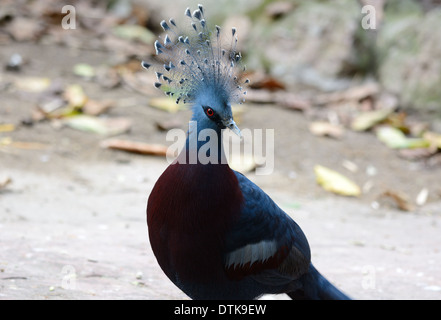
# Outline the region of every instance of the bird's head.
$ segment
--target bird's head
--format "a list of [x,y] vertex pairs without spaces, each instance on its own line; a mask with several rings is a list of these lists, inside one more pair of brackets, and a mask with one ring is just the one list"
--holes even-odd
[[229,41],[224,44],[221,29],[218,25],[212,30],[208,28],[202,5],[198,5],[198,9],[192,13],[188,7],[185,12],[185,16],[191,20],[188,33],[177,27],[175,19],[163,20],[160,25],[166,33],[161,41],[157,40],[154,45],[159,63],[142,62],[142,66],[147,69],[154,66],[157,80],[154,85],[167,95],[176,99],[176,103],[189,103],[193,105],[193,120],[198,122],[198,127],[218,129],[229,128],[240,136],[240,131],[233,119],[231,105],[235,103],[243,103],[246,92],[242,90],[243,85],[249,83],[248,79],[240,83],[239,77],[241,54],[236,51],[237,41],[236,29],[232,28]]
[[239,129],[234,121],[233,117],[232,108],[228,98],[221,93],[213,92],[208,88],[199,93],[193,104],[193,116],[192,120],[197,121],[198,125],[204,128],[211,128],[217,131],[227,128],[231,130],[239,136],[242,136]]

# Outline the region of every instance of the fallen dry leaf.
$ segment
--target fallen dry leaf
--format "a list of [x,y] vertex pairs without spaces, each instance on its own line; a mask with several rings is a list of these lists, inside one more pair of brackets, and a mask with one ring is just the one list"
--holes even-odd
[[377,110],[364,112],[360,114],[354,118],[351,124],[351,129],[355,131],[365,131],[371,128],[377,124],[385,120],[394,110],[388,109],[380,109],[382,110]]
[[363,184],[362,188],[362,192],[365,194],[369,193],[373,188],[374,186],[374,182],[372,180],[368,180]]
[[90,65],[85,63],[77,63],[79,64],[75,64],[73,68],[73,73],[78,76],[81,77],[88,79],[93,78],[96,74],[96,72],[93,66]]
[[340,195],[349,196],[355,196],[357,197],[361,195],[361,190],[359,186],[350,180],[346,177],[335,171],[317,164],[314,168],[315,173],[317,182],[320,185],[326,190]]
[[416,138],[409,138],[400,130],[392,127],[386,126],[378,127],[376,133],[378,139],[384,143],[390,148],[396,149],[409,148],[426,148],[430,147],[430,142],[424,139]]
[[348,170],[353,173],[356,173],[358,171],[358,167],[357,164],[349,160],[345,159],[342,162],[342,166]]
[[0,132],[10,132],[15,130],[15,125],[13,124],[7,123],[5,124],[0,124]]
[[87,115],[96,116],[104,113],[114,106],[115,102],[111,100],[101,100],[103,101],[91,100],[89,98],[82,108],[82,112]]
[[6,188],[6,186],[10,184],[11,182],[12,184],[12,179],[9,177],[5,177],[0,180],[0,190]]
[[58,113],[62,113],[61,109],[65,107],[66,107],[66,103],[64,99],[60,97],[56,96],[51,96],[38,103],[37,108],[38,112],[42,113],[44,118],[45,117],[49,117],[47,118],[59,116],[58,115]]
[[379,197],[379,201],[383,203],[383,206],[388,199],[389,199],[393,201],[392,205],[403,211],[413,211],[414,207],[410,202],[407,196],[400,192],[389,190],[382,193]]
[[32,150],[43,150],[48,148],[49,146],[48,145],[36,142],[32,142],[16,141],[9,137],[5,137],[5,138],[0,139],[0,147],[6,147],[19,149]]
[[32,92],[41,92],[49,88],[51,81],[49,78],[41,77],[18,77],[14,82],[14,86],[18,89],[23,91]]
[[321,94],[316,97],[314,101],[317,104],[328,104],[335,103],[343,101],[360,101],[363,99],[376,95],[380,89],[378,83],[369,83],[361,85],[352,87],[346,90],[331,93]]
[[257,72],[254,73],[246,75],[249,77],[250,85],[249,83],[249,88],[254,89],[266,89],[270,91],[274,91],[283,90],[285,89],[285,85],[281,82],[275,78],[269,75],[263,73]]
[[406,122],[407,114],[403,112],[395,112],[388,115],[389,116],[385,119],[385,123],[389,125],[402,131],[403,133],[408,134],[410,133],[410,129]]
[[430,148],[420,148],[406,149],[402,149],[398,150],[398,155],[402,158],[408,160],[416,160],[425,159],[431,157],[438,151],[434,148],[428,147]]
[[62,123],[74,129],[87,132],[91,132],[107,136],[120,134],[128,131],[131,127],[132,123],[130,119],[124,118],[99,118],[87,115],[80,115],[63,119]]
[[64,97],[67,101],[69,105],[70,106],[74,108],[80,108],[84,106],[88,99],[88,98],[83,89],[80,85],[76,84],[70,84],[72,85],[67,86],[64,92]]
[[377,138],[391,148],[404,148],[406,144],[406,139],[407,139],[403,132],[395,128],[387,126],[385,126],[377,129]]
[[14,141],[10,144],[11,147],[19,149],[32,150],[43,150],[48,148],[49,146],[45,144],[34,142],[33,142]]
[[281,91],[276,94],[275,102],[280,105],[289,109],[297,110],[299,111],[303,111],[307,110],[311,108],[312,104],[310,100],[293,93],[289,92]]
[[302,111],[309,109],[312,106],[311,101],[296,94],[289,92],[282,91],[272,92],[268,90],[263,89],[259,90],[255,89],[248,89],[247,92],[246,101],[251,102],[265,104],[272,104],[274,103],[287,108],[290,109]]
[[110,139],[101,142],[101,147],[106,148],[120,150],[133,153],[149,155],[153,155],[166,156],[168,147],[163,145],[157,144],[152,144],[119,139]]
[[414,121],[408,123],[409,134],[412,136],[417,137],[422,137],[425,132],[428,131],[429,131],[430,124],[426,122]]
[[311,133],[317,136],[326,136],[338,139],[342,137],[344,133],[344,129],[342,126],[329,123],[330,122],[316,121],[318,122],[313,122],[309,124],[309,129]]

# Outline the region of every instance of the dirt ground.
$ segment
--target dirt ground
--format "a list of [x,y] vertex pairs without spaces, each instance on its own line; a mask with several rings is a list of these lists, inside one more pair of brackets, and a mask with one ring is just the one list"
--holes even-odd
[[[0,299],[184,299],[188,298],[167,279],[158,266],[149,246],[145,215],[146,202],[150,191],[167,164],[165,158],[132,154],[100,148],[101,136],[68,128],[56,128],[47,121],[28,126],[20,125],[12,132],[0,133],[0,138],[10,136],[15,141],[39,142],[49,147],[41,150],[9,149],[0,153],[0,178],[10,177],[13,181],[0,192]],[[395,151],[387,148],[370,133],[347,132],[341,140],[313,136],[308,130],[308,120],[305,114],[271,105],[255,105],[247,104],[239,127],[244,128],[275,128],[275,170],[270,176],[247,175],[273,197],[276,202],[299,223],[309,240],[314,264],[330,280],[355,299],[441,299],[441,277],[439,272],[441,263],[441,203],[440,166],[429,166],[424,162],[413,162],[399,158]],[[156,130],[155,121],[179,118],[185,121],[189,118],[189,111],[170,114],[147,106],[147,96],[121,88],[105,90],[95,83],[79,79],[70,74],[74,64],[86,61],[93,65],[106,59],[105,53],[28,44],[18,44],[12,47],[2,47],[1,58],[5,59],[16,52],[37,58],[21,74],[60,78],[67,83],[81,83],[90,97],[106,97],[117,102],[107,115],[130,117],[133,122],[131,132],[120,136],[134,140],[166,144],[165,133]],[[359,198],[347,198],[328,193],[316,184],[313,169],[316,164],[327,166],[343,173],[361,185],[368,181],[373,186]],[[29,117],[33,103],[16,93],[4,90],[1,94],[0,123],[19,123]],[[378,201],[379,195],[389,190],[405,193],[413,202],[422,188],[430,190],[427,204],[408,212],[400,211],[391,204]],[[341,165],[345,159],[358,165],[357,172],[350,172]],[[285,296],[269,296],[278,300]]]

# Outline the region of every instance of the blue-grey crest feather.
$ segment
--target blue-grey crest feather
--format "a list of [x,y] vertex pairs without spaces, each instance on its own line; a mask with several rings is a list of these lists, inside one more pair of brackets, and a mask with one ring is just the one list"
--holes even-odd
[[[176,102],[192,103],[202,92],[208,91],[221,96],[231,103],[240,103],[244,101],[243,97],[245,93],[242,89],[242,85],[249,83],[248,79],[239,84],[239,73],[243,70],[238,67],[242,56],[237,50],[237,33],[236,28],[232,28],[228,41],[224,44],[222,29],[217,25],[213,31],[208,28],[202,5],[198,5],[198,9],[191,13],[190,7],[185,10],[185,15],[190,21],[190,27],[186,33],[180,29],[174,19],[169,19],[169,24],[163,19],[160,24],[166,34],[163,41],[155,41],[154,45],[158,59],[162,62],[155,68],[158,81],[154,83],[155,87],[176,98]],[[143,61],[141,66],[148,68],[156,64]]]

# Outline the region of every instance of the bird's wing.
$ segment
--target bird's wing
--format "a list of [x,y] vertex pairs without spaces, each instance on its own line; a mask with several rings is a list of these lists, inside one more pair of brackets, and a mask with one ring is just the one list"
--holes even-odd
[[310,252],[308,243],[305,236],[299,226],[281,209],[277,206],[271,198],[256,185],[240,173],[236,173],[243,195],[244,201],[239,218],[227,236],[226,243],[226,253],[224,258],[225,268],[229,277],[239,279],[251,275],[261,282],[276,284],[277,281],[286,282],[296,279],[306,272],[310,263]]

